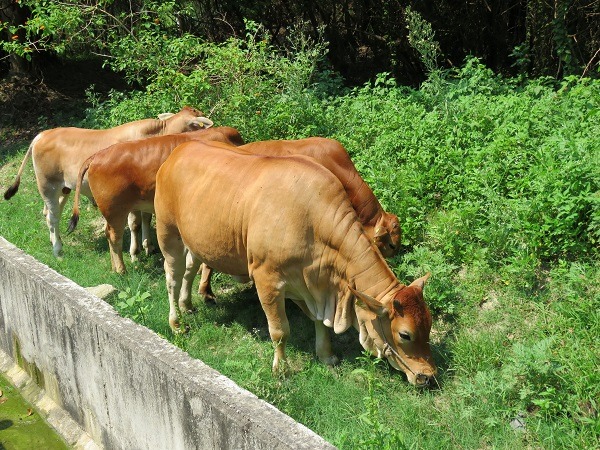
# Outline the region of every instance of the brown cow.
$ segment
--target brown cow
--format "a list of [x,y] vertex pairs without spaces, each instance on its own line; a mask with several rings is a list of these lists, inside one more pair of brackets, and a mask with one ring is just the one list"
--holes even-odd
[[[244,145],[241,149],[257,155],[277,156],[302,155],[313,157],[319,163],[332,172],[341,182],[364,228],[367,235],[376,245],[384,257],[394,257],[400,249],[401,233],[401,227],[397,216],[385,211],[369,187],[361,177],[344,147],[336,140],[318,137],[312,137],[298,140],[276,140],[255,142]],[[201,269],[202,275],[199,285],[199,294],[209,301],[214,301],[214,295],[210,285],[211,269],[203,265]]]
[[[212,126],[212,121],[204,117],[203,113],[191,107],[185,107],[176,114],[169,113],[161,114],[158,119],[146,119],[128,123],[110,129],[94,130],[70,127],[47,130],[37,135],[31,143],[20,167],[15,181],[4,195],[5,199],[9,199],[18,191],[21,175],[30,154],[32,155],[38,189],[44,201],[44,209],[50,234],[50,240],[53,246],[53,253],[57,258],[62,252],[62,243],[59,231],[59,223],[63,208],[70,192],[75,186],[79,170],[84,161],[97,151],[116,143],[138,139],[145,137],[183,132]],[[90,195],[86,184],[82,189],[86,195]]]
[[329,171],[313,160],[302,156],[270,157],[240,153],[234,147],[215,142],[193,141],[178,146],[157,172],[155,206],[158,243],[163,253],[170,307],[169,322],[174,332],[180,331],[178,312],[191,310],[191,286],[200,261],[224,273],[250,278],[254,281],[275,347],[273,370],[279,370],[285,358],[285,346],[290,332],[285,310],[285,298],[292,299],[315,322],[317,355],[323,363],[332,364],[338,360],[332,353],[328,327],[340,334],[353,325],[359,332],[361,345],[375,355],[387,358],[394,368],[404,371],[412,384],[426,385],[436,372],[429,344],[431,316],[421,293],[429,274],[406,286],[399,282],[364,230],[340,181]]
[[[106,221],[105,232],[109,243],[112,270],[123,274],[126,270],[122,255],[123,235],[129,212],[133,211],[145,213],[149,219],[154,209],[153,205],[156,173],[161,165],[177,145],[190,140],[214,140],[237,145],[244,143],[238,131],[230,127],[218,127],[203,130],[144,139],[116,144],[95,153],[83,163],[80,169],[75,190],[73,213],[69,226],[69,233],[74,230],[78,222],[80,190],[85,176],[95,202]],[[139,248],[136,225],[131,219],[134,214],[129,214],[129,221],[131,232],[131,241],[130,252],[133,260]],[[149,223],[142,219],[142,228],[149,227]],[[148,247],[143,233],[144,247]]]

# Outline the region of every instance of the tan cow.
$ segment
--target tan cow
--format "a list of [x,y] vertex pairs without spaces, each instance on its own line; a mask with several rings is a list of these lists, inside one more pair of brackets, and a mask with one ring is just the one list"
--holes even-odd
[[179,332],[180,325],[178,313],[192,310],[191,289],[193,278],[201,261],[224,273],[250,278],[254,281],[275,347],[273,370],[280,370],[285,359],[285,347],[290,331],[285,309],[285,298],[293,300],[315,322],[317,355],[326,365],[338,362],[332,351],[328,327],[340,334],[353,325],[359,332],[360,345],[377,356],[386,357],[394,368],[405,372],[411,384],[426,385],[436,372],[429,344],[431,316],[421,293],[429,274],[406,286],[399,282],[364,230],[340,181],[329,171],[311,159],[302,156],[270,157],[240,153],[234,147],[214,142],[192,141],[178,146],[157,172],[155,206],[158,242],[165,258],[166,281],[170,303],[169,322],[174,332]]
[[[169,113],[161,114],[158,119],[146,119],[128,123],[110,129],[94,130],[70,127],[47,130],[37,135],[31,143],[20,167],[15,181],[3,196],[6,200],[10,199],[18,190],[22,173],[29,155],[32,155],[38,189],[44,201],[44,208],[54,255],[58,257],[62,251],[62,243],[59,231],[59,223],[63,208],[70,192],[75,186],[80,167],[87,158],[96,152],[113,144],[152,136],[178,133],[212,126],[212,121],[204,117],[200,111],[190,107],[185,107],[176,114]],[[85,184],[81,190],[89,196],[89,190]]]
[[[97,152],[87,159],[81,167],[76,184],[73,212],[68,231],[72,232],[76,227],[79,217],[79,201],[81,187],[85,176],[95,202],[106,221],[105,231],[109,244],[112,270],[121,274],[127,271],[122,256],[123,235],[125,226],[128,220],[128,213],[135,210],[146,214],[149,219],[154,211],[154,196],[156,173],[173,149],[183,142],[200,139],[220,141],[234,145],[240,145],[244,143],[238,131],[230,127],[217,127],[208,129],[156,137],[116,144]],[[129,222],[131,233],[131,241],[130,252],[133,260],[139,250],[136,223],[131,220],[133,214],[129,214]],[[142,227],[149,227],[149,223],[142,219]]]
[[[364,228],[367,235],[376,245],[384,257],[394,257],[400,249],[401,233],[401,227],[397,216],[385,211],[370,188],[359,174],[345,148],[336,140],[318,137],[312,137],[298,140],[276,140],[255,142],[244,145],[240,148],[251,153],[272,156],[304,155],[312,157],[318,162],[332,172],[341,182]],[[199,286],[199,294],[209,301],[214,301],[214,295],[210,285],[211,269],[203,265],[201,269],[202,277]]]

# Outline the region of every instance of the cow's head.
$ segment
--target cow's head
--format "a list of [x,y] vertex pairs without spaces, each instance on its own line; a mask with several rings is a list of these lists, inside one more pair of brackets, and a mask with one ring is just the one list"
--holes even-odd
[[209,128],[213,125],[212,121],[204,116],[204,113],[192,107],[186,106],[182,110],[175,114],[171,113],[165,113],[159,114],[158,118],[166,123],[164,124],[165,130],[164,134],[172,134]]
[[423,299],[423,287],[430,274],[416,280],[408,286],[398,290],[384,302],[380,302],[374,298],[355,290],[351,289],[356,298],[356,311],[358,320],[361,344],[366,350],[379,357],[386,357],[393,367],[404,372],[410,383],[421,386],[426,386],[437,372],[430,348],[429,338],[432,322],[431,315]]
[[401,229],[398,217],[395,215],[390,213],[384,212],[377,221],[374,230],[373,241],[383,256],[387,258],[394,256],[399,252],[401,240]]

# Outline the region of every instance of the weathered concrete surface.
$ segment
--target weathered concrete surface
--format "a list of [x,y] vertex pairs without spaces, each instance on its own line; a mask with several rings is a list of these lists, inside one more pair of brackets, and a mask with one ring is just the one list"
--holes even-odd
[[[111,307],[79,286],[24,253],[0,237],[0,350],[17,363],[57,406],[63,409],[85,433],[71,432],[71,443],[91,449],[94,445],[109,449],[318,449],[335,448],[317,435],[198,360],[193,359],[149,330],[117,315]],[[86,441],[86,434],[94,441]]]

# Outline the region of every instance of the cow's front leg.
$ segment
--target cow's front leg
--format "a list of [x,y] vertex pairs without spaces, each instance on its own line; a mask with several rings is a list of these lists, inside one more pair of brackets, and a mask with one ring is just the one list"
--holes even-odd
[[203,297],[205,303],[214,304],[216,299],[211,287],[212,268],[203,263],[200,268],[200,272],[201,278],[199,284],[198,294]]
[[147,212],[141,212],[141,224],[142,246],[144,249],[147,256],[154,252],[156,248],[152,243],[151,238],[151,226],[152,214]]
[[325,364],[330,366],[337,365],[339,361],[338,357],[334,355],[331,345],[330,333],[329,328],[324,325],[322,321],[315,320],[316,346],[316,354],[320,361]]
[[269,270],[260,268],[251,272],[252,274],[261,304],[266,315],[271,338],[275,346],[274,358],[272,367],[273,373],[279,373],[285,370],[285,362],[286,358],[285,349],[290,332],[289,324],[285,310],[285,294],[284,289],[285,283],[276,274]]

